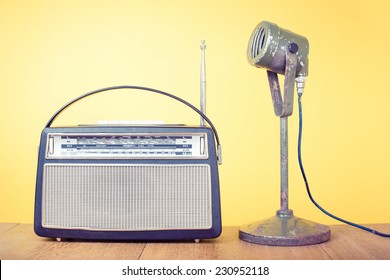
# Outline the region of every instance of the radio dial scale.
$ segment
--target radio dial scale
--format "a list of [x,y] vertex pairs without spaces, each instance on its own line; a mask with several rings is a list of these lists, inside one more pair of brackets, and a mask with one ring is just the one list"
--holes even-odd
[[48,138],[46,158],[147,158],[153,159],[160,158],[188,158],[203,159],[208,158],[207,149],[207,135],[196,133],[170,134],[108,134],[94,134],[90,133],[80,134],[71,134],[50,134]]

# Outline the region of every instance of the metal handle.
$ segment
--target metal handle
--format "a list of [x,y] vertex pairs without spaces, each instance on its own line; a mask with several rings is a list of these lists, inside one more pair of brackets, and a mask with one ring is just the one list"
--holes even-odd
[[151,88],[138,86],[121,85],[123,86],[115,86],[103,88],[89,92],[78,97],[69,102],[60,108],[50,119],[47,123],[45,127],[49,128],[54,121],[59,115],[61,113],[67,108],[71,105],[84,98],[101,92],[109,91],[119,89],[134,89],[152,92],[167,96],[180,102],[186,105],[199,114],[210,126],[214,134],[215,139],[217,143],[217,151],[218,163],[220,164],[222,163],[221,154],[221,146],[216,128],[208,117],[198,109],[190,103],[181,98],[169,93],[159,90]]

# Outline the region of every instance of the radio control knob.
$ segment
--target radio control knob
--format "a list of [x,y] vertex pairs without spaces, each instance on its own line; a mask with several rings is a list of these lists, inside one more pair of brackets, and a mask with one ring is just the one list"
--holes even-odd
[[54,139],[53,137],[49,137],[48,150],[48,154],[51,155],[54,153]]
[[202,136],[200,138],[200,154],[203,155],[205,154],[205,138],[206,137]]

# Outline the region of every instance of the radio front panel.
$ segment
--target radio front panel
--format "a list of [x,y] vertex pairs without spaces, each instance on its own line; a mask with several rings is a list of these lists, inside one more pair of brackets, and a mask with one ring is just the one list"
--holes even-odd
[[45,164],[44,169],[42,200],[42,225],[47,228],[127,231],[141,230],[146,231],[154,230],[210,229],[212,225],[211,216],[211,194],[210,169],[208,165],[102,165]]

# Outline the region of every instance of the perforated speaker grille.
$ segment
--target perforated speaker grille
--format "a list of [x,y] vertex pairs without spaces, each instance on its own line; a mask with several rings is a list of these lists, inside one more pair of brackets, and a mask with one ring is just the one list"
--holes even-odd
[[158,230],[181,229],[207,229],[212,227],[210,166],[205,165],[103,165],[45,164],[44,169],[42,208],[42,226],[50,228],[105,230]]

